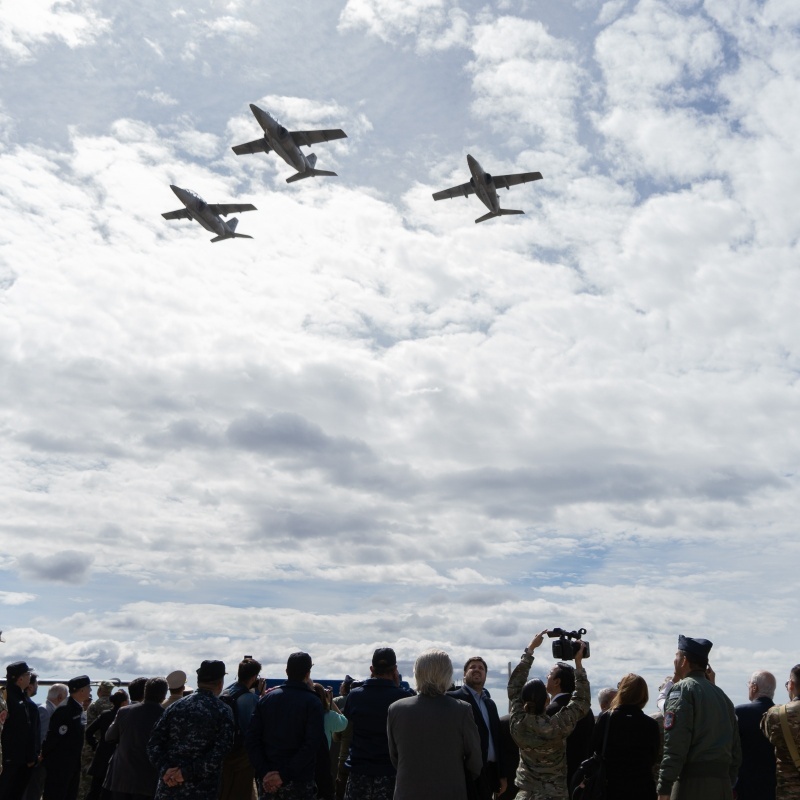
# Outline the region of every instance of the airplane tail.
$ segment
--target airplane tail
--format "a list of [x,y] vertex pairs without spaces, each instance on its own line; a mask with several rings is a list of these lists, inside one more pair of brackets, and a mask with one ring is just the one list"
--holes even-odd
[[337,173],[330,171],[313,169],[313,168],[295,174],[286,179],[287,183],[295,182],[309,177],[326,176],[337,176]]
[[505,215],[512,215],[523,214],[526,212],[519,210],[500,208],[498,212],[490,212],[476,219],[475,222],[476,224],[498,216]]

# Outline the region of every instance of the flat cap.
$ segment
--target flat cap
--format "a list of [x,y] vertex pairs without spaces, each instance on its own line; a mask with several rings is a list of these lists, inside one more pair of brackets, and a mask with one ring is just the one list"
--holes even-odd
[[713,645],[710,641],[700,638],[693,638],[679,635],[678,640],[678,649],[684,652],[688,655],[693,656],[702,660],[707,660],[710,651]]
[[177,690],[186,685],[187,676],[185,672],[181,670],[174,670],[165,677],[170,690]]
[[25,661],[18,661],[7,665],[6,670],[7,679],[15,680],[26,673],[32,671]]
[[222,679],[226,673],[224,662],[217,660],[204,660],[196,671],[198,682],[210,682]]
[[69,693],[71,694],[85,687],[90,685],[91,682],[89,676],[85,675],[81,675],[70,679],[67,684]]

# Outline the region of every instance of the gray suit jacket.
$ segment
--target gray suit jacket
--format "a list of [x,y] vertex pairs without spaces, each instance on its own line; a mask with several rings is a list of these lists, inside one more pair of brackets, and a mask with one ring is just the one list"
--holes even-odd
[[159,703],[148,701],[127,706],[120,709],[105,735],[107,741],[118,743],[104,783],[104,788],[117,792],[153,796],[158,786],[158,771],[150,762],[147,752],[147,746],[153,727],[165,711]]
[[469,703],[445,695],[435,696],[420,695],[399,700],[389,706],[387,724],[390,757],[397,770],[394,800],[466,800],[467,796],[465,771],[474,780],[481,773],[482,763],[480,738]]

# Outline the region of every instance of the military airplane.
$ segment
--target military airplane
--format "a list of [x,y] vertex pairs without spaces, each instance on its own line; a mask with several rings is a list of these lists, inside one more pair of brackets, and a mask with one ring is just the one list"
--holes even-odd
[[163,217],[168,220],[179,219],[194,219],[207,230],[217,234],[210,242],[217,242],[225,239],[236,238],[245,238],[252,239],[252,236],[235,232],[239,220],[235,217],[227,221],[222,220],[219,216],[225,216],[229,214],[257,210],[253,204],[209,204],[192,191],[172,185],[170,187],[186,208],[164,213]]
[[313,176],[337,176],[335,172],[315,169],[317,158],[313,152],[306,155],[300,150],[300,146],[306,146],[337,139],[346,138],[346,133],[340,129],[289,132],[268,113],[251,103],[250,109],[264,132],[264,136],[259,139],[232,147],[235,154],[240,155],[274,151],[285,161],[296,169],[298,172],[285,180],[289,183]]
[[531,172],[497,176],[493,176],[485,172],[477,160],[468,154],[467,161],[471,174],[469,182],[433,194],[433,200],[439,200],[461,196],[467,197],[474,192],[489,210],[488,213],[476,219],[474,223],[479,223],[498,216],[505,215],[523,214],[525,211],[501,208],[497,194],[497,188],[509,188],[514,185],[536,180],[542,179],[541,172]]

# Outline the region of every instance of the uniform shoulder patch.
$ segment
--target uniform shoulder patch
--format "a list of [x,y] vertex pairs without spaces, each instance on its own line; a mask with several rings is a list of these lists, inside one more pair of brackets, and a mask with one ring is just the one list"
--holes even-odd
[[59,735],[65,735],[68,731],[68,726],[66,725],[61,725],[58,730]]
[[670,730],[674,727],[676,717],[675,712],[670,710],[665,712],[664,719],[664,730]]

